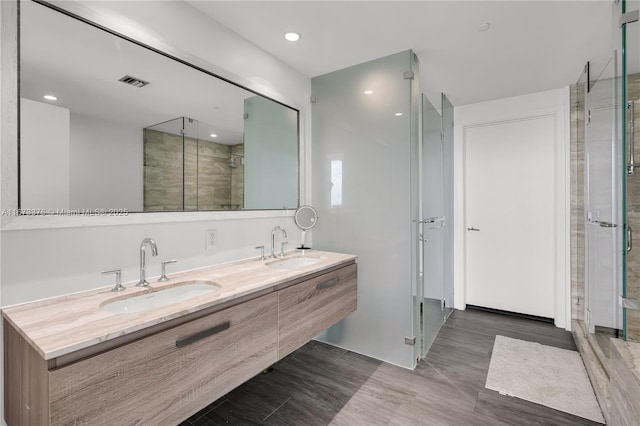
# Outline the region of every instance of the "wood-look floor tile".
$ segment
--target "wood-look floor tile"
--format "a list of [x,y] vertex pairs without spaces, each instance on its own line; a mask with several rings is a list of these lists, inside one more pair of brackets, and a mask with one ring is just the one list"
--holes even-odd
[[375,426],[379,425],[420,426],[593,425],[591,421],[523,400],[502,395],[484,388],[496,334],[569,349],[575,348],[571,334],[546,323],[479,311],[454,311],[436,338],[427,357],[412,371],[315,341],[307,344],[274,365],[271,372],[257,376],[219,400],[215,407],[209,407],[190,419],[182,426],[239,425],[312,426]]
[[255,416],[255,412],[248,412],[236,406],[229,401],[225,401],[212,410],[208,412],[197,420],[190,423],[194,426],[205,426],[228,425],[244,425],[248,426],[253,425],[264,425],[263,419]]
[[522,424],[523,419],[526,419],[526,426],[557,426],[580,425],[600,425],[602,424],[567,413],[549,408],[535,403],[504,395],[500,395],[498,392],[486,389],[482,389],[478,394],[478,398],[474,412],[511,424]]

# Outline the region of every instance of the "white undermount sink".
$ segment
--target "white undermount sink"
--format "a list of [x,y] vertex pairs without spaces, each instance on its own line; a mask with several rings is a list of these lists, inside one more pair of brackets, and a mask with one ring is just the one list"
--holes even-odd
[[294,269],[300,267],[311,265],[321,261],[321,258],[309,257],[295,257],[287,259],[273,262],[267,264],[267,266],[277,269]]
[[138,313],[147,311],[183,301],[220,290],[220,285],[210,281],[186,281],[188,282],[178,284],[159,290],[152,289],[139,295],[131,297],[108,302],[101,306],[102,309],[112,313],[124,314],[133,313]]

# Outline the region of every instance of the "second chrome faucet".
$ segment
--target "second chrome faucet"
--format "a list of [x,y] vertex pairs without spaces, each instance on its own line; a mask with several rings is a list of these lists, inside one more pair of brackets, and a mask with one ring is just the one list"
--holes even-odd
[[149,282],[147,282],[146,278],[145,263],[146,259],[145,258],[146,253],[145,252],[145,248],[147,245],[151,248],[151,252],[152,256],[157,256],[158,253],[157,246],[154,240],[150,238],[145,238],[142,242],[140,248],[140,279],[136,286],[146,287],[149,286]]
[[[282,233],[283,238],[287,238],[287,234],[284,228],[280,226],[277,226],[272,229],[271,236],[271,251],[270,258],[276,258],[275,253],[275,234],[279,229]],[[280,255],[284,257],[284,244],[281,244],[281,251]]]

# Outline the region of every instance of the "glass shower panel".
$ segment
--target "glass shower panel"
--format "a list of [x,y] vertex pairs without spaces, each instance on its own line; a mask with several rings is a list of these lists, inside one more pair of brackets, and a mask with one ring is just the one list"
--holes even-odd
[[411,244],[411,294],[412,308],[410,314],[412,322],[413,354],[413,367],[418,362],[423,353],[421,343],[422,339],[421,314],[420,309],[422,305],[424,276],[423,275],[423,237],[420,219],[422,215],[422,173],[421,154],[422,148],[420,130],[422,120],[421,116],[422,104],[418,79],[414,77],[419,75],[419,64],[417,56],[412,51],[409,58],[408,68],[410,72],[405,77],[414,76],[409,78],[410,90],[409,109],[410,125],[410,211],[411,219],[410,224],[413,237]]
[[444,226],[445,222],[444,205],[444,157],[442,135],[442,117],[426,96],[422,95],[422,183],[423,189],[422,214],[423,222],[421,226],[423,258],[422,266],[423,278],[422,323],[422,357],[426,356],[445,319],[443,307],[445,287],[444,269],[445,249]]
[[618,154],[620,149],[614,128],[616,113],[616,94],[615,61],[611,59],[593,83],[587,94],[587,115],[585,131],[585,181],[586,185],[585,204],[586,215],[585,238],[586,266],[586,306],[585,316],[591,338],[600,343],[600,347],[606,354],[608,337],[616,336],[621,327],[622,317],[618,302],[622,284],[621,241],[622,217],[620,207],[621,184],[620,165]]
[[445,314],[448,316],[453,310],[453,234],[453,158],[454,116],[454,107],[443,92],[441,96],[442,126],[443,160],[443,195],[444,199],[443,203],[445,220],[444,225],[444,299],[443,303]]
[[[640,141],[640,24],[636,21],[622,26],[620,41],[622,45],[622,107],[620,131],[624,140],[623,145],[625,149],[622,154],[628,164],[632,162],[636,164],[640,163],[639,152],[637,146]],[[640,168],[633,166],[627,166],[626,170],[625,191],[625,217],[627,229],[634,233],[633,238],[637,243],[640,230]],[[625,257],[625,280],[623,288],[623,295],[632,307],[640,298],[640,248],[631,246],[627,241],[627,247],[631,247]],[[640,310],[627,307],[623,309],[624,323],[624,335],[626,339],[640,341]],[[623,0],[621,7],[623,12],[632,13],[639,10],[640,2]],[[635,155],[630,155],[633,150]]]
[[[413,233],[412,170],[411,156],[414,151],[414,114],[418,113],[412,98],[417,81],[410,78],[414,61],[413,51],[399,53],[312,78],[312,95],[316,100],[312,104],[312,165],[314,176],[312,187],[313,203],[321,219],[313,231],[314,248],[358,255],[358,310],[322,334],[320,340],[360,353],[410,368],[415,367],[416,359],[411,340],[414,330],[412,293],[414,289],[413,247],[418,241]],[[333,188],[339,178],[341,191],[339,195]]]
[[144,149],[143,147],[144,169],[143,175],[144,212],[161,211],[180,211],[184,209],[184,193],[183,189],[184,175],[184,148],[183,137],[184,121],[182,117],[171,120],[147,127],[143,131]]

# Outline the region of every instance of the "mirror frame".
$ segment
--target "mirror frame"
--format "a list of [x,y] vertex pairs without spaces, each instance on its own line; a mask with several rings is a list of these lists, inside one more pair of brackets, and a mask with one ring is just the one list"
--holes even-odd
[[125,216],[55,216],[10,214],[19,211],[19,93],[19,9],[21,0],[6,0],[0,2],[0,16],[3,25],[0,31],[0,38],[3,44],[3,53],[0,61],[3,71],[0,86],[2,109],[0,118],[3,124],[0,135],[0,158],[2,162],[2,187],[0,191],[0,204],[2,211],[0,218],[0,227],[5,230],[60,228],[178,222],[248,218],[291,217],[305,198],[307,180],[305,175],[307,159],[305,153],[305,114],[302,106],[285,98],[264,85],[251,81],[173,46],[168,41],[154,35],[153,31],[141,25],[132,26],[130,22],[124,23],[117,13],[110,14],[90,3],[56,2],[60,5],[41,0],[32,0],[37,3],[155,52],[197,70],[298,111],[298,207],[291,209],[267,210],[246,210],[228,211],[218,210],[195,212],[132,212]]

